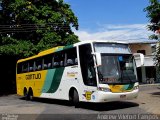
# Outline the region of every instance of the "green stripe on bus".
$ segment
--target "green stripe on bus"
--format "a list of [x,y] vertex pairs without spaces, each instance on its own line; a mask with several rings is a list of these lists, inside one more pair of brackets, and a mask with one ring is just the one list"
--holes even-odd
[[73,48],[73,45],[67,45],[69,46],[65,46],[63,49],[63,50]]
[[128,88],[125,90],[131,90],[133,88],[134,84],[129,84]]
[[51,85],[48,91],[46,92],[48,93],[52,93],[56,92],[60,84],[64,70],[64,67],[60,67],[62,68],[56,68],[55,72],[54,73],[54,77],[53,77]]
[[47,73],[44,85],[42,91],[42,93],[46,93],[49,89],[51,85],[55,72],[55,69],[50,69],[52,70],[48,70]]
[[62,51],[63,49],[64,48],[59,48],[54,52]]

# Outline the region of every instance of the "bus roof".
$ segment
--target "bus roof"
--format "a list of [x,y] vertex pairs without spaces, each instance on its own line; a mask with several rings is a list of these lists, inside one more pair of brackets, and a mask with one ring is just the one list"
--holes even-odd
[[63,50],[61,49],[65,47],[63,46],[56,46],[58,47],[54,47],[50,49],[45,50],[40,52],[36,55],[26,58],[18,60],[17,63],[22,62],[27,60],[31,60],[31,59],[39,57],[52,53],[56,51]]
[[74,44],[72,45],[64,46],[60,46],[54,47],[50,49],[48,49],[38,53],[39,54],[30,57],[18,60],[17,63],[23,62],[27,60],[31,60],[31,59],[43,56],[51,53],[65,49],[71,48],[71,47],[85,44],[90,43],[97,43],[95,42],[100,43],[113,43],[117,44],[115,43],[122,44],[129,44],[127,42],[121,41],[106,40],[85,40],[87,41],[82,41]]
[[97,43],[95,42],[100,43],[109,43],[122,44],[128,44],[128,43],[124,41],[120,41],[108,40],[85,40],[87,41],[82,41],[74,44],[75,46],[83,44],[92,43]]

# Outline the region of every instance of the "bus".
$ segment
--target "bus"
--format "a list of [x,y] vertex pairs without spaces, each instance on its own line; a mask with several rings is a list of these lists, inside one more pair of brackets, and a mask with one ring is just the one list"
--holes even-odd
[[[132,99],[137,98],[139,90],[139,84],[137,78],[136,65],[135,61],[134,56],[129,48],[128,44],[124,42],[114,41],[105,41],[96,40],[92,41],[84,41],[76,43],[72,45],[66,46],[60,46],[49,49],[41,52],[34,56],[23,59],[17,60],[17,69],[16,76],[17,94],[23,96],[27,99],[32,99],[33,97],[46,98],[65,100],[69,100],[76,105],[80,102],[94,102],[94,103],[124,100]],[[143,57],[140,53],[141,63],[143,66]]]

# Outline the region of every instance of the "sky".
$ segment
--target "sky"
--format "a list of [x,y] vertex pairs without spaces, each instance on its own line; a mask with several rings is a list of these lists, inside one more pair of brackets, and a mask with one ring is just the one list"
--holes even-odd
[[78,17],[79,29],[78,31],[74,30],[75,34],[79,36],[80,41],[87,40],[148,40],[148,36],[153,33],[152,32],[147,30],[147,24],[149,24],[149,18],[146,17],[147,12],[144,12],[144,8],[148,6],[149,4],[149,0],[63,0],[70,5],[71,5],[71,8],[77,17]]

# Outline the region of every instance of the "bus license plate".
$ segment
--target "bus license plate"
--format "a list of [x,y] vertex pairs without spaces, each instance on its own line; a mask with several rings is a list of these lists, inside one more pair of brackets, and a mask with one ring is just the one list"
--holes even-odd
[[120,98],[124,99],[125,97],[126,99],[126,95],[120,95]]

